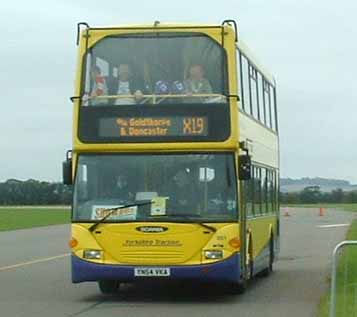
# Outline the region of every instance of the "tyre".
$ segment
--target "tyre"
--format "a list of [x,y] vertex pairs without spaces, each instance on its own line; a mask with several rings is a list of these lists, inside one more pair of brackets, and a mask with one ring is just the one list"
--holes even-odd
[[118,281],[106,280],[101,280],[103,281],[98,281],[98,285],[100,290],[103,294],[114,294],[118,292],[120,284]]
[[231,294],[236,295],[243,294],[246,290],[248,287],[249,282],[253,277],[253,270],[254,264],[251,253],[253,252],[251,251],[250,250],[249,258],[249,262],[247,266],[247,270],[248,270],[246,278],[244,278],[239,282],[228,285],[228,293]]
[[270,275],[271,274],[273,270],[274,254],[274,242],[273,237],[271,237],[269,245],[269,262],[268,267],[261,271],[259,275],[262,277],[266,277]]

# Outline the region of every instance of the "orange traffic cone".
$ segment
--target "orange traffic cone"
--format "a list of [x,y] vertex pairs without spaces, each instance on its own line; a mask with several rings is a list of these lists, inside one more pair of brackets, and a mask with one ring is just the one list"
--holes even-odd
[[324,210],[325,212],[324,208],[320,207],[319,210],[319,216],[324,216]]

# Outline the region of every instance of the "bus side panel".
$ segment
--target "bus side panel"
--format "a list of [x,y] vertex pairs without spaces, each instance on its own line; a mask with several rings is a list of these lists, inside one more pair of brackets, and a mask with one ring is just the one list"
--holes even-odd
[[268,216],[263,217],[249,219],[247,225],[252,237],[253,249],[254,272],[256,273],[264,269],[268,266],[269,261],[270,249],[270,243],[271,235],[273,235],[274,239],[276,238],[277,220],[276,216]]

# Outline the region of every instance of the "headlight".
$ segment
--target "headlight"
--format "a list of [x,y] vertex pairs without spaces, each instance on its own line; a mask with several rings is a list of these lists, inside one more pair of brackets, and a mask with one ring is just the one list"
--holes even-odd
[[223,258],[223,251],[221,250],[206,250],[208,251],[204,251],[205,258],[208,259],[219,259]]
[[87,259],[101,259],[102,257],[102,251],[98,250],[84,250],[83,257]]

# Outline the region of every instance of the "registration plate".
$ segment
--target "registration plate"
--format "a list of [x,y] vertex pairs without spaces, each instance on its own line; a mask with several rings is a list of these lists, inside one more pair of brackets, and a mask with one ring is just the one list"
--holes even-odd
[[134,275],[138,277],[147,277],[166,276],[164,277],[170,276],[170,268],[152,268],[154,267],[148,268],[144,268],[135,268],[134,271]]

